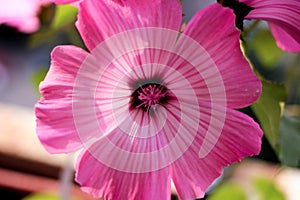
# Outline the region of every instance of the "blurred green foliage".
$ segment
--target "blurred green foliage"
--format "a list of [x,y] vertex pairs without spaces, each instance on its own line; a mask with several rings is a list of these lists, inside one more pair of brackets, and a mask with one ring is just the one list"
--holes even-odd
[[59,200],[59,196],[52,194],[51,194],[36,193],[29,195],[22,199],[23,200]]
[[51,25],[51,28],[55,30],[62,28],[70,23],[74,22],[76,19],[77,12],[77,8],[73,6],[67,5],[58,5],[56,9],[56,13]]
[[281,57],[287,53],[283,52],[280,48],[278,48],[272,35],[269,30],[269,29],[264,28],[260,28],[258,29],[257,29],[253,38],[251,41],[251,45],[248,45],[250,50],[256,53],[258,59],[264,67],[269,68],[273,68],[277,66],[280,61]]
[[279,126],[284,107],[284,103],[287,97],[286,91],[284,85],[276,83],[272,83],[266,80],[262,80],[262,87],[263,85],[261,97],[251,106],[253,110],[260,123],[265,135],[272,147],[276,150],[276,148],[279,132]]
[[232,183],[228,183],[228,182],[220,185],[213,191],[212,195],[207,198],[207,200],[247,200],[247,197],[243,189],[240,185]]
[[[40,193],[34,193],[32,194],[31,194],[22,199],[23,200],[61,200],[61,196],[60,196],[57,194]],[[68,200],[79,200],[81,199],[75,198],[71,198]]]
[[[257,196],[258,196],[257,200],[284,200],[286,199],[284,195],[277,187],[273,181],[262,177],[259,177],[254,179],[252,183],[248,186],[252,188],[246,188],[240,184],[227,181],[224,182],[215,189],[210,196],[207,197],[207,200],[248,200],[253,199],[248,196],[249,195],[249,191],[252,191],[250,195]],[[248,193],[245,193],[247,189]]]
[[276,186],[273,181],[265,178],[258,178],[254,180],[254,183],[253,183],[259,196],[258,200],[284,200],[286,199],[284,195]]
[[32,74],[31,81],[34,88],[38,93],[39,91],[39,85],[41,81],[43,81],[48,71],[48,67],[44,67],[42,68],[37,70]]
[[278,48],[273,37],[266,24],[253,22],[243,35],[245,42],[242,44],[248,57],[259,77],[262,81],[263,87],[262,94],[258,101],[254,103],[251,107],[263,130],[265,136],[277,155],[281,164],[299,168],[300,158],[299,138],[300,130],[300,121],[295,119],[296,118],[291,119],[283,114],[285,110],[285,105],[294,104],[300,104],[300,54],[293,54],[284,52]]
[[80,47],[85,48],[80,36],[75,26],[75,21],[77,18],[78,9],[76,7],[69,5],[56,5],[52,4],[43,8],[40,15],[41,24],[41,28],[36,32],[30,35],[29,40],[29,46],[32,48],[37,47],[41,45],[48,44],[52,44],[53,42],[65,44],[67,40],[67,44],[72,44]]
[[300,116],[288,116],[284,115],[282,118],[280,126],[279,143],[280,147],[279,158],[282,163],[283,164],[294,167],[299,167],[300,169]]

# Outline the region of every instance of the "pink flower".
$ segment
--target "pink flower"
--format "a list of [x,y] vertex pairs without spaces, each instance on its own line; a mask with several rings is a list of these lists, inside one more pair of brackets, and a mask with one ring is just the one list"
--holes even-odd
[[41,4],[40,4],[39,0],[8,0],[10,1],[4,0],[0,0],[0,24],[3,24],[17,28],[19,32],[29,33],[36,32],[39,27],[39,20],[38,15]]
[[183,33],[179,34],[182,14],[181,7],[177,0],[156,0],[151,2],[144,0],[129,0],[122,3],[108,0],[91,0],[80,3],[77,27],[90,53],[74,46],[58,46],[53,50],[51,66],[46,78],[40,85],[41,99],[35,106],[37,121],[37,131],[40,141],[50,153],[67,153],[83,148],[76,165],[76,181],[81,185],[83,190],[95,196],[109,199],[170,199],[170,185],[172,180],[181,199],[190,199],[203,196],[207,188],[222,172],[222,168],[247,156],[258,154],[260,150],[262,132],[258,124],[246,115],[235,110],[253,103],[261,94],[261,84],[240,51],[239,33],[234,24],[234,16],[231,10],[214,4],[197,13],[187,26]]
[[257,19],[264,20],[268,22],[272,33],[275,39],[278,46],[285,51],[292,52],[300,52],[300,0],[239,0],[239,1],[248,5],[255,8],[249,12],[245,19]]

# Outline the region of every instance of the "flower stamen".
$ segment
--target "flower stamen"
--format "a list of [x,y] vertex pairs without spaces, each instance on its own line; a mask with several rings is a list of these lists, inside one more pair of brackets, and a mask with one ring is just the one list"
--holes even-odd
[[147,84],[141,85],[132,93],[131,98],[131,109],[137,108],[140,109],[149,113],[149,110],[158,104],[165,104],[168,99],[169,94],[169,90],[163,85],[158,84],[154,83],[149,83]]

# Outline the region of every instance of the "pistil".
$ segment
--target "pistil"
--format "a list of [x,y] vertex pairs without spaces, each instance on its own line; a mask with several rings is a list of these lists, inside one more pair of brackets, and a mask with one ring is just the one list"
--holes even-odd
[[130,108],[133,109],[140,109],[149,113],[149,110],[159,104],[161,105],[165,104],[168,100],[169,96],[169,90],[163,85],[162,85],[155,83],[149,83],[147,84],[141,85],[132,93],[131,98],[131,104]]

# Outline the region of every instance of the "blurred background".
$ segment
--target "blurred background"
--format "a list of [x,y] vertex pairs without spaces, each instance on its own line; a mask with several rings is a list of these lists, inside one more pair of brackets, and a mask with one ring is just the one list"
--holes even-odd
[[[53,47],[62,44],[71,44],[85,48],[74,25],[76,18],[77,8],[67,5],[39,4],[36,13],[41,25],[30,33],[22,31],[16,26],[12,26],[1,22],[0,29],[0,196],[10,200],[78,199],[87,200],[93,198],[81,191],[79,187],[74,181],[74,161],[77,155],[49,155],[40,144],[35,131],[35,125],[34,106],[40,97],[38,90],[39,82],[43,80],[50,64],[50,54]],[[217,200],[268,200],[300,200],[300,58],[300,53],[295,54],[283,52],[277,47],[273,38],[264,22],[245,21],[245,31],[242,35],[244,41],[242,45],[246,54],[258,73],[263,77],[263,94],[260,101],[252,106],[240,110],[255,119],[264,129],[265,134],[260,155],[252,158],[248,158],[227,168],[221,177],[214,182],[209,189],[204,199]],[[183,0],[183,23],[187,23],[192,16],[203,7],[215,1],[209,0]],[[172,199],[178,199],[174,188]],[[11,5],[17,7],[22,5]]]

